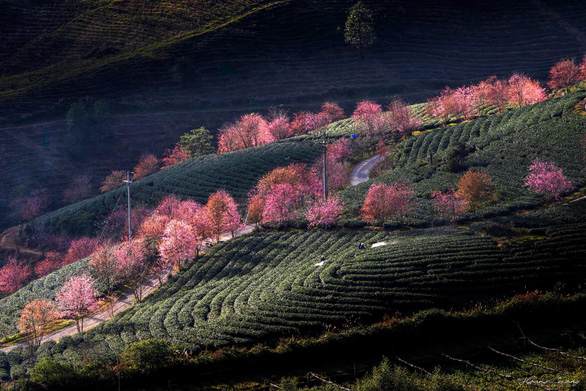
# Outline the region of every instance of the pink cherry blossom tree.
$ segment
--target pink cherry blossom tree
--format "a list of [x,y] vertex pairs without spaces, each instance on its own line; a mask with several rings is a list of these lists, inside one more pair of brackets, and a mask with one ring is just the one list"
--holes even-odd
[[571,88],[581,80],[581,71],[580,66],[575,64],[574,60],[564,60],[557,63],[550,69],[549,78],[547,85],[550,89],[554,90],[562,88]]
[[540,102],[548,98],[545,89],[540,86],[539,82],[531,79],[525,76],[514,74],[508,81],[508,102],[514,107],[518,107],[530,105]]
[[326,199],[321,198],[310,203],[306,211],[305,216],[309,222],[308,228],[316,226],[324,228],[328,228],[337,224],[337,222],[343,211],[343,204],[337,196],[332,196]]
[[405,217],[412,209],[416,202],[414,191],[408,183],[404,182],[396,182],[390,185],[380,183],[376,183],[372,185],[368,192],[361,210],[361,218],[367,222],[374,223],[380,223],[383,225],[390,220],[398,220],[402,223]]
[[331,116],[326,112],[322,112],[318,113],[307,113],[304,118],[304,122],[305,132],[311,132],[326,126],[332,122]]
[[393,130],[398,133],[403,134],[409,134],[421,128],[422,124],[421,120],[415,116],[411,107],[399,100],[395,100],[389,105],[388,110]]
[[466,211],[467,205],[467,201],[456,197],[454,190],[451,189],[445,192],[437,191],[433,191],[431,196],[434,209],[440,218],[453,222]]
[[279,183],[272,186],[269,191],[265,194],[264,202],[264,206],[262,214],[262,224],[277,225],[295,219],[298,215],[297,209],[299,208],[302,199],[300,191],[291,184],[289,183]]
[[8,263],[0,269],[0,292],[11,294],[26,285],[32,275],[32,271],[31,267],[15,258],[9,258]]
[[383,115],[382,108],[380,105],[370,101],[361,101],[357,106],[352,116],[353,119],[356,124],[364,128],[365,133],[370,137],[379,137],[390,129],[391,124],[388,116]]
[[63,265],[67,265],[84,258],[89,256],[95,251],[99,244],[96,238],[83,237],[72,241],[70,246],[63,260]]
[[328,144],[326,148],[328,157],[337,161],[346,161],[352,156],[353,152],[350,143],[347,138],[341,138],[332,143],[333,144]]
[[59,309],[63,312],[65,316],[75,318],[78,332],[83,334],[83,324],[84,318],[98,308],[96,298],[98,293],[95,287],[95,282],[93,278],[85,273],[80,275],[73,276],[68,279],[60,290],[56,295],[56,299]]
[[233,198],[224,190],[219,190],[209,196],[208,201],[205,207],[209,212],[213,225],[212,231],[217,241],[219,241],[220,235],[225,232],[231,232],[233,236],[241,224],[237,205]]
[[547,200],[555,198],[555,199],[560,200],[562,194],[569,192],[573,189],[573,182],[562,173],[562,169],[558,168],[553,162],[542,161],[538,158],[536,158],[529,167],[527,175],[525,179],[524,185],[534,191],[535,193],[540,194]]
[[177,220],[171,220],[167,225],[165,232],[159,246],[159,252],[161,260],[159,264],[157,265],[158,269],[164,269],[167,265],[176,264],[181,265],[182,262],[192,259],[195,255],[197,246],[197,239],[194,234],[192,226],[185,222]]
[[345,118],[344,110],[337,104],[335,103],[329,102],[325,102],[321,107],[321,113],[323,113],[327,115],[330,119],[330,121],[338,121],[344,118]]
[[159,242],[165,231],[166,226],[171,219],[169,216],[162,214],[154,213],[145,219],[140,226],[138,230],[138,237],[146,239],[153,240],[157,243]]
[[290,137],[295,133],[291,130],[289,118],[286,113],[282,110],[272,110],[269,115],[269,119],[267,123],[267,129],[271,136],[275,140],[279,140]]
[[258,114],[253,113],[242,116],[238,122],[226,126],[220,130],[218,144],[219,145],[218,152],[221,153],[248,148],[268,143],[274,141],[273,137],[269,131],[266,120]]
[[478,111],[489,106],[495,106],[499,112],[503,111],[507,108],[508,102],[509,87],[507,81],[497,79],[495,75],[483,81],[472,87],[474,96],[475,104]]
[[113,315],[113,308],[112,304],[114,299],[113,295],[114,287],[120,282],[121,278],[120,268],[118,266],[118,259],[114,256],[112,247],[110,244],[106,244],[96,249],[96,251],[89,257],[88,264],[92,275],[106,287],[106,298],[110,306],[111,315]]
[[48,274],[58,269],[62,266],[63,262],[63,254],[56,251],[51,251],[45,254],[45,258],[41,261],[36,264],[34,270],[35,274],[40,277]]
[[262,219],[262,215],[264,207],[264,200],[262,196],[257,191],[253,191],[249,194],[248,203],[248,222],[252,224],[256,224],[260,223]]
[[176,144],[173,149],[167,149],[164,156],[162,160],[162,169],[163,169],[190,158],[190,153],[182,148],[181,144]]
[[198,257],[201,247],[202,249],[206,240],[213,237],[214,233],[214,220],[210,210],[208,208],[202,207],[197,210],[194,215],[192,215],[190,219],[187,220],[191,226],[195,239],[195,248],[196,254],[194,255]]
[[120,277],[132,291],[137,301],[142,300],[142,284],[149,275],[150,267],[149,263],[147,262],[145,241],[141,239],[134,239],[123,243],[114,249],[113,255],[116,260],[117,273]]

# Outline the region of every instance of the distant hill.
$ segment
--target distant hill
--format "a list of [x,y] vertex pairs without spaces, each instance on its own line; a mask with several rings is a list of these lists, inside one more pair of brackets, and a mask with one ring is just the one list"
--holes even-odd
[[[519,71],[544,81],[551,66],[564,57],[581,57],[585,48],[586,4],[580,0],[556,1],[552,0],[511,2],[500,0],[490,2],[447,0],[400,0],[366,1],[376,14],[377,41],[362,61],[355,50],[343,43],[343,29],[350,0],[263,0],[223,1],[221,9],[212,1],[185,0],[181,2],[134,0],[73,1],[2,0],[0,18],[0,149],[4,158],[0,165],[0,212],[3,216],[14,187],[28,183],[42,183],[52,191],[56,208],[62,191],[76,174],[91,173],[95,185],[112,169],[132,169],[144,151],[160,155],[177,142],[179,135],[203,124],[213,130],[247,112],[266,112],[272,106],[280,105],[289,110],[314,109],[327,100],[337,101],[350,113],[357,101],[368,97],[386,103],[396,94],[411,102],[423,101],[448,85],[456,86],[477,81],[493,74],[504,77]],[[74,162],[67,154],[63,143],[66,130],[65,115],[70,105],[85,96],[108,100],[113,110],[105,125],[115,134],[110,152],[88,162]]]

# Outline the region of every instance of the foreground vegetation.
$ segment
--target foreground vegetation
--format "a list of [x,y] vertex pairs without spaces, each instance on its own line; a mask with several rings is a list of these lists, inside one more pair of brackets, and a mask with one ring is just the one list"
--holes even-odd
[[[304,381],[284,380],[295,387],[305,384],[305,371],[296,367],[307,368],[322,375],[326,373],[337,383],[352,386],[356,378],[385,355],[398,363],[396,356],[432,373],[435,366],[442,365],[435,376],[429,377],[418,370],[414,374],[403,368],[393,370],[395,377],[383,367],[382,375],[405,386],[407,390],[428,389],[438,382],[451,387],[438,389],[449,390],[472,384],[482,389],[531,389],[529,384],[520,384],[518,380],[565,381],[570,385],[581,380],[584,367],[579,358],[563,357],[555,352],[547,353],[532,344],[562,346],[574,356],[582,356],[584,351],[577,335],[584,325],[584,312],[579,310],[585,303],[584,295],[564,296],[549,294],[530,293],[488,306],[479,306],[463,312],[425,311],[412,316],[387,317],[382,323],[340,331],[327,332],[318,338],[291,337],[274,344],[261,344],[250,347],[232,347],[215,351],[205,351],[195,355],[177,345],[173,346],[160,340],[148,340],[135,343],[126,348],[118,364],[99,362],[73,366],[68,362],[43,359],[31,372],[31,380],[19,382],[21,389],[101,389],[115,386],[119,381],[118,373],[122,373],[122,386],[127,389],[165,389],[171,380],[175,389],[199,389],[194,383],[220,386],[232,385],[248,378],[247,384],[236,387],[259,389],[267,379],[277,383],[283,374],[298,376]],[[563,372],[563,374],[529,364],[519,364],[485,347],[479,352],[479,345],[493,347],[498,351]],[[462,363],[447,358],[467,357],[469,363],[485,370],[463,370]],[[367,378],[356,385],[359,390],[379,389]],[[11,352],[3,362],[6,369],[15,356]],[[312,385],[323,384],[311,376]],[[49,351],[43,350],[39,357],[46,357]],[[565,336],[559,336],[562,327],[567,331]],[[531,339],[520,343],[519,336]],[[506,380],[497,374],[511,375]],[[217,381],[220,377],[233,380]],[[400,365],[407,368],[404,360]]]

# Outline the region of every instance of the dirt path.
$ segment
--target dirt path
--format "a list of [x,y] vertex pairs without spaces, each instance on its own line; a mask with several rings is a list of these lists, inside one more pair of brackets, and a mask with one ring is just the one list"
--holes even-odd
[[374,156],[359,163],[353,170],[350,176],[350,182],[352,186],[358,185],[360,183],[367,181],[369,177],[370,172],[374,166],[382,160],[381,156],[377,154]]
[[17,226],[8,229],[0,233],[0,249],[1,249],[7,252],[14,252],[16,256],[23,255],[30,255],[36,257],[43,257],[43,253],[40,250],[24,247],[18,244],[17,245],[18,230],[21,228]]
[[[112,312],[109,306],[89,316],[84,319],[84,332],[112,318]],[[119,314],[133,305],[134,299],[132,292],[128,292],[113,303],[113,315]],[[57,341],[65,336],[70,336],[77,333],[77,326],[73,324],[47,335],[43,339],[43,343],[50,340]],[[153,275],[141,285],[143,299],[155,291],[160,286],[159,283],[158,275]],[[235,237],[241,236],[253,232],[254,226],[248,225],[236,233]],[[0,349],[0,351],[7,353],[17,347],[26,346],[28,342],[23,342]],[[160,273],[163,283],[166,282],[171,271],[171,266]],[[226,241],[232,238],[231,233],[225,233],[220,237],[220,241]],[[205,252],[208,248],[204,248],[201,252]]]

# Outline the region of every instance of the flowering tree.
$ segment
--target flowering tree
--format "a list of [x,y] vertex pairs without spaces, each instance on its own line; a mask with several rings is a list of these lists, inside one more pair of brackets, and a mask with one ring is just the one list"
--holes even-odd
[[486,203],[494,199],[492,181],[488,175],[484,173],[470,169],[461,177],[457,185],[458,189],[455,195],[458,199],[466,201],[467,210],[475,211]]
[[165,231],[166,226],[171,219],[169,216],[162,214],[154,213],[145,219],[140,226],[138,230],[138,236],[142,238],[153,240],[158,243],[163,235]]
[[305,117],[310,113],[303,111],[301,111],[293,114],[293,118],[289,124],[290,133],[293,135],[301,135],[306,133],[305,123],[306,123]]
[[42,214],[49,206],[51,202],[48,191],[44,189],[38,189],[30,192],[28,195],[19,197],[12,201],[9,206],[16,216],[20,217],[26,220],[31,220]]
[[205,206],[210,215],[212,223],[212,232],[218,242],[221,234],[224,232],[231,232],[233,236],[235,232],[240,226],[240,216],[238,212],[238,206],[232,197],[224,190],[219,190],[209,196],[208,201]]
[[100,190],[102,192],[107,192],[116,189],[120,187],[124,184],[123,181],[126,180],[127,175],[125,171],[119,170],[114,170],[108,175],[102,183]]
[[373,184],[368,192],[361,210],[361,216],[363,220],[372,223],[380,223],[383,225],[390,220],[397,219],[403,222],[404,218],[412,209],[416,202],[414,190],[405,182],[397,182],[390,185],[379,183]]
[[252,224],[256,224],[260,223],[262,219],[262,215],[264,207],[264,201],[263,197],[259,194],[255,192],[249,194],[248,205],[248,221]]
[[474,89],[469,87],[461,87],[453,90],[447,86],[440,94],[439,96],[428,101],[428,112],[433,116],[437,118],[441,118],[443,123],[446,124],[450,116],[457,117],[462,117],[466,119],[469,119],[477,115],[475,100]]
[[337,104],[335,103],[329,102],[325,102],[321,107],[321,113],[325,113],[329,117],[331,121],[338,121],[344,118],[345,118],[344,110]]
[[106,287],[106,297],[110,304],[110,309],[113,316],[113,308],[112,304],[113,300],[113,294],[114,286],[121,280],[120,270],[118,267],[118,262],[113,253],[111,245],[107,244],[98,248],[91,256],[88,261],[88,265],[92,275]]
[[32,274],[31,267],[20,262],[15,258],[9,258],[9,262],[0,269],[0,290],[1,292],[10,294],[22,288],[29,280]]
[[142,282],[148,277],[150,266],[147,260],[145,242],[141,239],[135,239],[124,242],[113,250],[113,255],[116,260],[117,273],[120,277],[133,292],[136,300],[140,301],[142,297]]
[[509,87],[507,81],[497,79],[495,75],[483,81],[474,86],[472,86],[474,99],[477,111],[478,110],[491,105],[495,106],[499,112],[504,110],[507,108],[508,102]]
[[18,328],[21,333],[28,335],[31,340],[32,348],[34,352],[41,344],[43,336],[47,334],[46,326],[58,318],[59,314],[51,300],[32,300],[22,309],[18,323]]
[[463,199],[459,199],[455,194],[453,190],[449,190],[445,192],[437,191],[433,191],[431,196],[433,201],[433,205],[434,209],[440,218],[450,221],[454,221],[466,211],[467,201]]
[[146,154],[142,155],[138,164],[133,169],[134,173],[132,179],[136,181],[146,177],[158,171],[160,167],[160,163],[156,156],[152,154]]
[[392,126],[395,131],[402,134],[405,133],[409,134],[421,128],[422,122],[415,116],[411,107],[399,100],[395,100],[389,105],[388,110]]
[[270,133],[266,122],[262,116],[253,113],[242,116],[237,123],[228,125],[220,130],[218,145],[218,152],[221,153],[248,148],[268,143],[274,141]]
[[140,158],[138,163],[133,169],[133,173],[132,180],[136,181],[146,177],[156,172],[160,169],[160,162],[158,158],[153,154],[148,154],[144,153]]
[[90,176],[86,174],[75,177],[71,183],[63,192],[63,201],[66,203],[72,203],[80,201],[87,198],[91,197],[93,193],[93,185],[92,187]]
[[316,176],[315,173],[308,170],[306,164],[294,163],[284,167],[279,167],[264,175],[259,181],[256,188],[259,194],[264,197],[276,184],[290,184],[298,193],[300,197],[319,195],[321,192],[322,185]]
[[265,194],[264,202],[264,206],[262,214],[262,220],[263,224],[274,224],[278,225],[287,221],[295,219],[298,215],[297,210],[301,203],[302,198],[299,190],[289,183],[279,183],[272,186],[269,191]]
[[267,124],[268,131],[274,140],[280,140],[292,136],[294,133],[290,125],[289,119],[286,113],[282,110],[272,110],[270,114],[270,118]]
[[173,149],[167,149],[164,156],[162,160],[162,169],[173,165],[177,163],[190,158],[190,153],[182,148],[181,144],[176,144]]
[[382,113],[382,107],[374,102],[368,101],[360,101],[352,115],[353,120],[359,125],[365,127],[367,134],[372,137],[380,135],[380,133],[384,132],[384,127]]
[[193,228],[188,223],[177,220],[171,220],[167,225],[165,232],[159,246],[159,251],[161,263],[156,266],[161,269],[170,264],[176,263],[180,265],[183,261],[192,259],[195,255],[197,244],[197,239],[193,232]]
[[535,81],[525,76],[515,74],[508,81],[509,88],[508,89],[508,102],[515,107],[530,105],[540,102],[548,98],[547,97],[546,91],[540,86],[538,81]]
[[202,207],[197,210],[188,221],[192,228],[195,237],[196,253],[195,255],[198,256],[200,248],[202,248],[206,239],[213,237],[214,233],[214,220],[211,212],[208,208]]
[[93,253],[98,246],[98,240],[95,238],[84,237],[72,241],[69,249],[63,260],[63,265],[66,265],[89,256]]
[[63,259],[63,255],[56,251],[51,251],[46,254],[44,259],[36,264],[34,270],[35,274],[40,277],[48,274],[58,269],[62,266]]
[[529,167],[528,174],[525,179],[524,186],[528,187],[535,192],[544,196],[545,199],[550,199],[554,198],[558,200],[561,199],[561,194],[568,192],[573,189],[572,181],[565,176],[562,172],[562,169],[558,168],[553,162],[548,162],[542,161],[538,158],[536,158]]
[[574,60],[565,60],[557,63],[550,69],[549,78],[547,85],[552,90],[571,87],[578,83],[582,78],[582,73],[579,65],[575,64]]
[[350,143],[347,138],[341,138],[332,143],[327,145],[326,149],[327,153],[327,157],[333,159],[337,161],[346,161],[352,156],[353,152]]
[[175,215],[176,211],[180,209],[181,201],[180,199],[172,195],[170,195],[162,198],[154,212],[154,214],[163,215],[168,217],[172,219],[178,217]]
[[304,122],[305,132],[308,133],[326,126],[332,122],[330,115],[326,112],[322,112],[318,113],[307,113],[304,118]]
[[58,306],[65,316],[71,317],[76,320],[77,329],[79,333],[83,333],[83,318],[88,315],[93,311],[97,309],[97,303],[96,298],[98,293],[95,287],[95,282],[93,278],[86,274],[70,277],[65,283],[61,289],[56,295],[56,299]]
[[319,199],[311,203],[310,204],[307,209],[305,215],[309,222],[309,228],[316,226],[327,228],[336,225],[338,220],[342,213],[343,209],[343,204],[338,197],[334,196],[325,199]]

